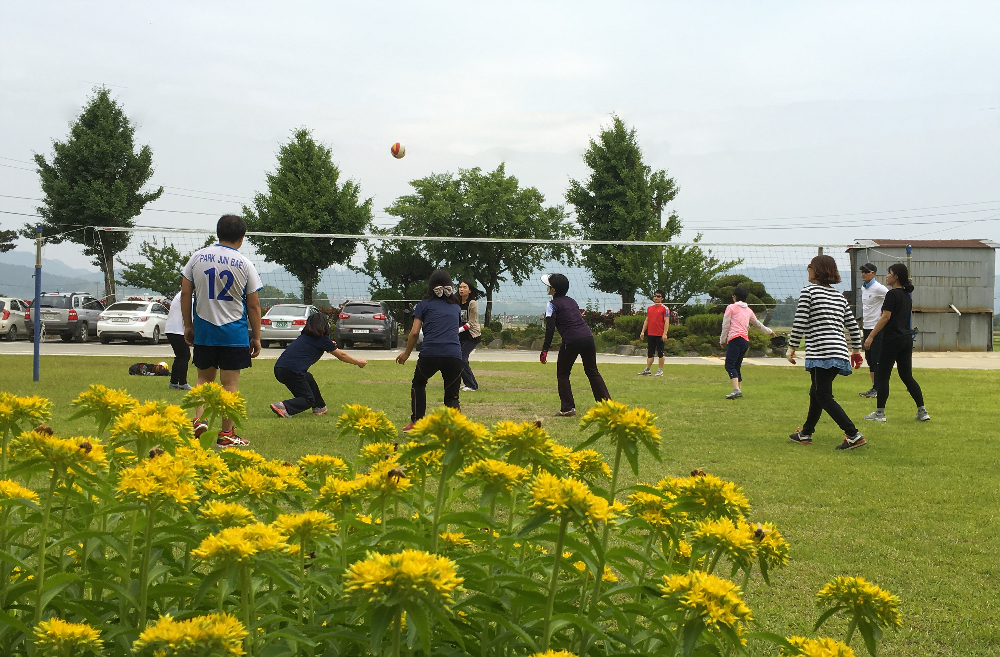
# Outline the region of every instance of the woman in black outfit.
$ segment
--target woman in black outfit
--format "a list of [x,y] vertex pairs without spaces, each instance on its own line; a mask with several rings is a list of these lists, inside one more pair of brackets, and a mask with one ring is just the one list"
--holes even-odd
[[869,348],[876,335],[882,334],[882,350],[879,357],[875,378],[875,388],[877,392],[877,409],[865,417],[865,420],[886,422],[885,405],[889,395],[889,380],[895,363],[900,378],[917,406],[916,421],[927,421],[931,418],[925,408],[921,388],[912,375],[912,359],[913,341],[911,329],[912,301],[910,295],[915,287],[910,282],[907,266],[897,262],[888,268],[886,282],[890,287],[883,303],[881,316],[865,342],[865,349]]
[[542,275],[541,280],[548,288],[548,293],[553,296],[546,309],[546,333],[540,356],[540,363],[547,363],[547,354],[553,339],[554,331],[558,330],[562,339],[557,361],[557,378],[561,407],[556,416],[567,417],[576,416],[575,403],[570,383],[570,375],[577,356],[581,357],[585,372],[589,380],[596,402],[611,398],[607,387],[597,367],[596,358],[596,346],[592,332],[583,319],[578,304],[567,295],[569,284],[567,277],[561,274]]

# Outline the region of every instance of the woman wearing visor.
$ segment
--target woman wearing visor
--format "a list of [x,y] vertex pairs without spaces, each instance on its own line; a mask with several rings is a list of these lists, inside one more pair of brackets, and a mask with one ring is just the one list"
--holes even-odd
[[451,277],[447,271],[439,269],[434,271],[429,278],[427,291],[413,312],[413,325],[408,335],[406,349],[396,357],[397,363],[404,364],[410,356],[422,328],[424,336],[411,385],[411,422],[401,430],[406,432],[412,429],[414,423],[423,417],[426,411],[426,385],[429,378],[440,370],[444,381],[444,406],[459,408],[459,395],[463,367],[462,350],[458,334],[462,328],[460,303],[456,296]]
[[545,314],[546,332],[539,361],[543,364],[547,362],[547,354],[553,339],[554,331],[558,330],[562,340],[557,361],[557,378],[561,407],[555,416],[568,417],[576,415],[575,403],[570,383],[571,371],[578,355],[582,359],[584,370],[588,378],[596,401],[610,399],[610,394],[596,364],[596,346],[592,332],[583,319],[577,301],[567,296],[569,284],[567,277],[561,274],[550,274],[541,276],[541,281],[548,287],[547,291],[553,298],[547,305]]

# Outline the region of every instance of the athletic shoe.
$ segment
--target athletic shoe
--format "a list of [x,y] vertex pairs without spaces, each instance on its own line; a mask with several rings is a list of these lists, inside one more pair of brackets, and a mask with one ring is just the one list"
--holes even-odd
[[866,398],[877,398],[877,392],[874,387],[867,391],[859,393],[859,396]]
[[270,404],[271,410],[278,416],[282,418],[287,418],[291,417],[287,410],[282,402],[279,402]]
[[860,432],[856,432],[855,436],[849,438],[845,434],[844,440],[841,444],[835,447],[835,450],[848,450],[857,448],[866,444],[866,440]]
[[789,440],[795,443],[803,445],[812,445],[812,440],[811,435],[803,434],[800,426],[794,433],[789,435]]
[[651,376],[652,374],[649,368],[646,368],[637,374],[640,376]]
[[168,387],[170,389],[182,390],[187,391],[191,389],[191,387],[188,383],[180,384],[170,383]]
[[915,419],[917,421],[921,421],[921,422],[930,420],[930,416],[925,409],[918,409]]
[[554,414],[558,417],[572,417],[576,415],[575,408],[565,411],[561,410]]
[[327,414],[328,410],[326,406],[321,406],[323,407],[314,407],[311,412],[315,415],[323,415]]
[[412,421],[400,430],[404,433],[408,433],[412,430],[414,426],[414,421],[413,423]]
[[474,392],[478,389],[474,389],[467,386],[463,384],[460,389],[463,392]]
[[658,369],[654,375],[654,376],[661,377],[663,376],[663,372],[662,368],[660,369]]
[[203,421],[199,418],[196,418],[192,421],[194,434],[196,438],[200,437],[208,428],[208,424]]
[[227,432],[220,431],[217,436],[216,445],[221,448],[230,447],[246,447],[250,444],[248,440],[242,438],[235,434],[235,430],[231,430]]
[[887,420],[885,415],[884,410],[878,410],[878,409],[863,417],[866,420],[880,422],[886,422]]
[[738,399],[743,397],[742,392],[739,390],[735,390],[725,396],[726,399]]

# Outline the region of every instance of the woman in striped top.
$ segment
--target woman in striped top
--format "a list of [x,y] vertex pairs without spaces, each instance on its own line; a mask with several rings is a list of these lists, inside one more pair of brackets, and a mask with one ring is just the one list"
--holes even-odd
[[[789,343],[788,360],[794,364],[795,347],[804,336],[806,340],[807,354],[805,366],[811,377],[810,404],[804,425],[789,436],[789,440],[804,445],[811,445],[813,433],[823,410],[845,431],[844,442],[835,448],[841,450],[853,449],[865,444],[865,439],[833,396],[832,384],[837,375],[850,375],[853,367],[860,367],[861,332],[844,296],[831,286],[841,281],[835,260],[831,256],[819,255],[814,258],[807,267],[810,283],[800,293]],[[850,334],[853,355],[849,355],[844,332],[845,326]]]

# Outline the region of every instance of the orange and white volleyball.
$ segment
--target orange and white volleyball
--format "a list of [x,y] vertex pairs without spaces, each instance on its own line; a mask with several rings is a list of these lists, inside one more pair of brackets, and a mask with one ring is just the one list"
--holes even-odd
[[403,158],[405,155],[405,147],[401,143],[397,142],[392,145],[390,150],[394,158],[399,159]]

